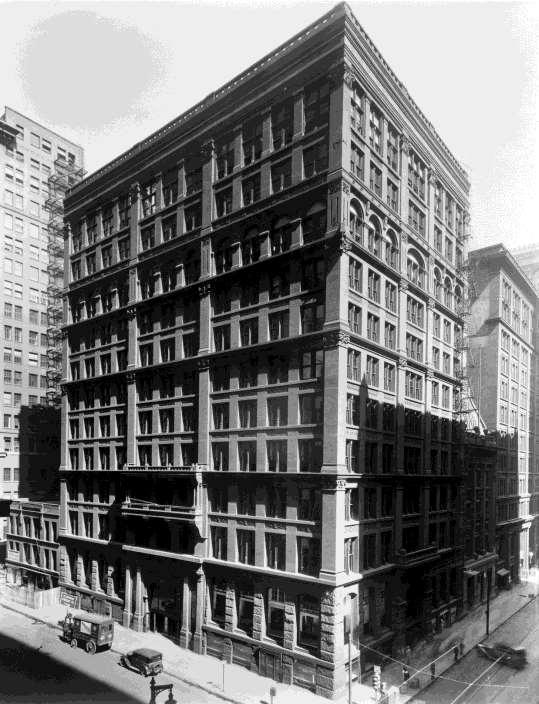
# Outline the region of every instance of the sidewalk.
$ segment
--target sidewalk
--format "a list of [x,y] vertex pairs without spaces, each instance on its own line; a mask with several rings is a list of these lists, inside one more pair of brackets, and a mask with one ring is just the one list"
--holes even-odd
[[[299,686],[280,684],[237,665],[229,664],[224,665],[225,681],[223,690],[223,663],[215,658],[194,653],[178,646],[160,634],[150,632],[139,633],[116,624],[113,651],[120,654],[142,647],[155,648],[163,653],[164,675],[170,675],[233,704],[270,704],[269,687],[276,687],[275,704],[322,704],[329,701]],[[441,633],[435,635],[431,641],[420,643],[412,652],[409,669],[411,676],[417,671],[460,641],[464,642],[464,653],[468,651],[485,638],[485,604],[477,607],[463,619]],[[538,583],[528,582],[513,587],[511,591],[503,591],[491,602],[490,615],[490,632],[529,602],[528,593],[537,594]],[[69,608],[63,605],[56,605],[45,607],[38,611],[26,606],[10,602],[0,595],[0,605],[60,630],[59,621],[63,620]],[[375,700],[370,675],[362,685],[353,683],[353,704],[373,704]],[[402,671],[400,663],[392,662],[383,668],[382,680],[389,687],[402,685]],[[418,690],[402,688],[400,700],[402,704],[418,694]],[[348,700],[348,690],[335,702],[345,704]]]
[[[215,658],[194,653],[178,646],[160,634],[150,632],[139,633],[116,624],[112,651],[121,654],[142,647],[153,648],[163,653],[164,671],[163,676],[157,682],[166,681],[166,675],[171,675],[192,686],[196,687],[233,704],[270,704],[270,687],[276,687],[275,704],[327,704],[328,700],[298,686],[281,684],[250,671],[238,665],[228,664],[224,665],[225,681],[224,691],[222,686],[223,674],[223,663]],[[31,619],[45,623],[61,632],[58,622],[63,620],[69,608],[63,605],[56,605],[45,607],[38,611],[26,606],[10,602],[0,595],[0,605],[24,615]],[[372,687],[356,685],[354,689],[354,700],[359,704],[373,704]],[[347,694],[336,702],[347,703]]]

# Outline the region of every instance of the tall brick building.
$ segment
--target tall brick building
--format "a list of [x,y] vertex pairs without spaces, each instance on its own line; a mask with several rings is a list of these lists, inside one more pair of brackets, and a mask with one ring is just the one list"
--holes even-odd
[[470,321],[469,356],[470,380],[480,413],[490,431],[500,431],[504,437],[505,451],[499,455],[496,483],[496,551],[499,559],[497,573],[500,583],[513,582],[527,576],[530,557],[529,531],[533,518],[530,503],[531,492],[530,470],[534,447],[534,412],[535,406],[533,372],[534,354],[532,325],[537,302],[536,292],[531,282],[504,245],[498,244],[472,251],[469,255],[471,312]]
[[[1,180],[0,219],[2,287],[0,291],[0,314],[2,318],[3,371],[0,380],[0,396],[2,420],[2,439],[0,443],[0,494],[2,499],[28,498],[27,490],[30,485],[41,482],[45,474],[57,478],[58,424],[56,411],[48,407],[54,399],[53,387],[59,374],[59,354],[54,353],[54,338],[58,339],[62,317],[62,287],[63,267],[57,265],[58,252],[63,253],[63,228],[60,228],[60,240],[51,236],[50,225],[51,215],[49,206],[58,169],[70,167],[82,173],[83,155],[82,148],[6,105],[0,117],[0,176]],[[5,521],[0,517],[0,547],[5,539]]]
[[[343,688],[348,667],[346,641],[351,631],[355,661],[358,641],[378,651],[398,650],[430,630],[448,626],[462,605],[462,465],[460,428],[453,421],[459,385],[463,287],[461,272],[468,205],[468,177],[343,3],[197,105],[70,190],[66,202],[66,325],[61,468],[60,565],[62,584],[132,628],[164,630],[184,646],[221,656],[279,680],[300,683],[330,697]],[[362,666],[367,666],[375,651],[362,648]]]

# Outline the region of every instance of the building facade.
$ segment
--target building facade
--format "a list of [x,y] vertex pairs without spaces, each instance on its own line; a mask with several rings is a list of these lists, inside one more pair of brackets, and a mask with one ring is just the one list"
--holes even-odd
[[41,602],[34,600],[38,594],[48,592],[58,586],[58,526],[59,504],[24,500],[11,502],[10,518],[7,533],[6,582],[8,587],[15,587],[14,593],[9,590],[8,594],[18,599],[22,596],[29,603],[37,606]]
[[496,515],[495,511],[496,485],[496,472],[498,464],[498,452],[505,452],[504,441],[498,433],[482,434],[477,431],[465,433],[464,442],[464,519],[463,523],[464,539],[463,602],[464,610],[471,610],[476,606],[487,601],[488,590],[493,596],[496,588],[497,555],[496,550]]
[[[51,246],[49,228],[50,212],[47,207],[57,163],[75,163],[82,167],[83,153],[81,148],[9,107],[5,107],[0,123],[0,176],[2,180],[0,210],[0,224],[2,240],[2,288],[0,292],[0,310],[2,317],[3,361],[0,396],[2,404],[2,437],[0,459],[0,480],[2,499],[22,498],[21,484],[34,479],[22,476],[30,467],[36,467],[39,480],[41,471],[49,466],[51,457],[37,429],[50,424],[49,391],[52,368],[58,366],[61,359],[50,354],[52,332],[59,333],[61,321],[61,295],[63,268],[54,267],[57,249]],[[34,407],[33,417],[41,407],[43,417],[34,423],[36,430],[21,427],[21,409]],[[0,541],[4,541],[5,520],[0,520]],[[59,440],[56,429],[56,444],[53,454],[58,450]],[[52,431],[50,427],[46,434],[49,439]]]
[[497,472],[496,500],[497,552],[499,559],[497,574],[500,582],[517,582],[528,574],[529,560],[529,530],[532,519],[530,508],[530,465],[532,457],[534,414],[532,376],[534,363],[532,325],[536,301],[535,291],[530,281],[504,246],[500,244],[475,250],[469,254],[471,311],[468,359],[469,374],[479,411],[490,431],[501,431],[506,450],[500,454]]
[[[530,514],[533,516],[529,534],[529,549],[532,554],[531,560],[536,568],[539,564],[539,412],[539,388],[536,382],[539,377],[539,356],[535,353],[539,348],[539,311],[536,305],[533,320],[533,335],[534,357],[531,376],[531,389],[533,393],[532,401],[534,412],[534,424],[532,428],[533,433],[532,456],[530,463],[529,489],[530,493]],[[539,290],[539,246],[534,245],[526,247],[521,247],[512,251],[513,256],[534,285],[536,294]]]
[[452,621],[462,606],[462,430],[454,421],[459,385],[463,287],[462,264],[468,206],[468,178],[345,5],[341,5],[199,104],[69,191],[66,201],[66,335],[61,450],[60,583],[88,600],[106,601],[115,618],[131,628],[164,630],[186,647],[224,657],[282,681],[299,683],[329,697],[343,690],[348,665],[346,642],[351,633],[354,662],[359,641],[381,651],[399,650]]

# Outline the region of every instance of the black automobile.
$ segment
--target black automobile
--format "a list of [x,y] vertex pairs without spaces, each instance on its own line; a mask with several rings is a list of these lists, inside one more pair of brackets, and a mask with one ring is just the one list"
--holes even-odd
[[488,658],[494,661],[498,661],[502,664],[517,669],[523,669],[528,663],[525,649],[521,648],[513,648],[503,643],[496,643],[492,645],[488,645],[480,642],[477,647],[480,652]]
[[146,648],[142,648],[130,652],[122,656],[120,661],[123,666],[129,669],[136,671],[145,676],[156,675],[163,671],[162,654],[158,651]]

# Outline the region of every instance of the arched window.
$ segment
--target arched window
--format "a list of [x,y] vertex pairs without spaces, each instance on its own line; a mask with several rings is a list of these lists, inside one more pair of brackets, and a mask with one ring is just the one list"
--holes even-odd
[[424,287],[425,283],[425,272],[423,259],[419,253],[414,250],[410,250],[407,255],[407,274],[410,281],[419,286]]
[[446,276],[444,283],[444,303],[447,307],[451,307],[453,302],[452,283],[450,278]]
[[275,255],[289,250],[291,245],[293,226],[290,225],[290,219],[287,217],[281,217],[275,224],[271,233],[271,254]]
[[350,207],[349,215],[350,223],[350,231],[352,235],[358,242],[362,242],[363,236],[363,212],[358,200],[352,200]]
[[437,301],[442,302],[442,285],[441,274],[439,269],[435,268],[434,273],[434,296]]
[[381,227],[379,222],[377,218],[371,217],[369,221],[368,238],[368,242],[367,244],[369,251],[378,257],[381,257]]
[[255,227],[250,229],[246,232],[241,244],[242,261],[242,265],[246,265],[258,261],[260,254],[260,239],[258,229]]
[[318,202],[313,205],[307,212],[302,221],[303,243],[307,243],[317,239],[325,235],[327,224],[326,206],[322,203]]
[[384,254],[386,263],[396,269],[398,266],[398,243],[397,238],[395,234],[392,230],[388,230],[385,235],[384,240],[384,247],[385,251]]

